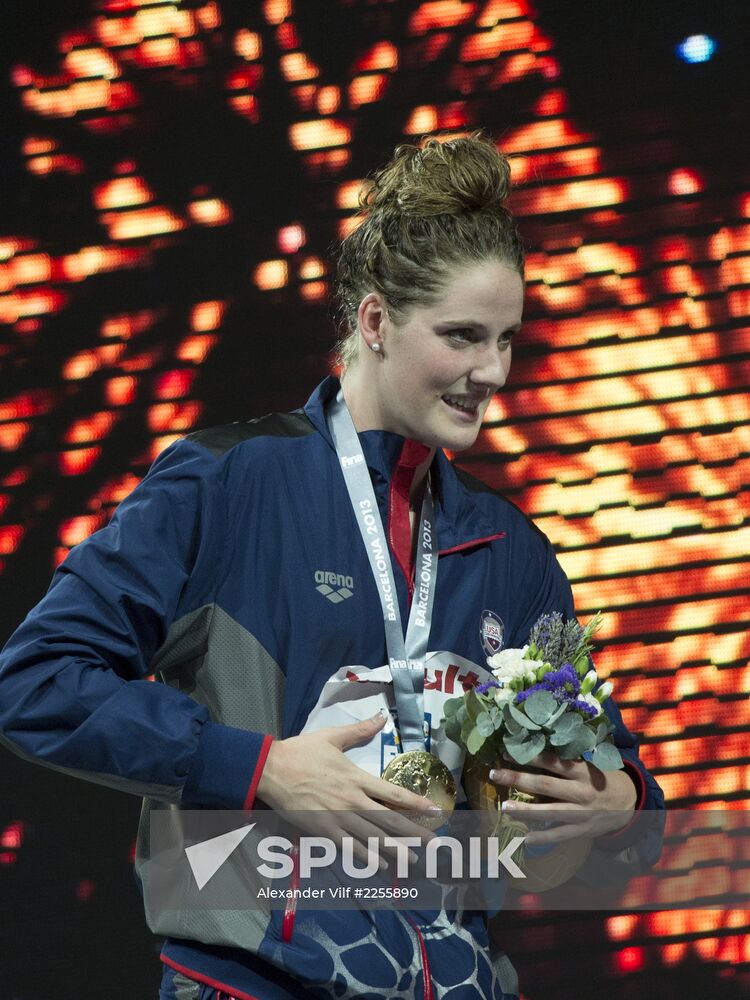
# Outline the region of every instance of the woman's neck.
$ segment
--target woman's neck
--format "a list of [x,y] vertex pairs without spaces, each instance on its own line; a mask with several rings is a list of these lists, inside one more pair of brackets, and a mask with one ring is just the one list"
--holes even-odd
[[[380,412],[372,393],[368,393],[363,382],[362,371],[358,366],[344,374],[340,380],[345,400],[355,428],[358,434],[368,430],[388,430],[385,420]],[[410,504],[413,509],[420,510],[427,474],[435,454],[434,446],[429,451],[424,461],[416,468],[410,490]]]

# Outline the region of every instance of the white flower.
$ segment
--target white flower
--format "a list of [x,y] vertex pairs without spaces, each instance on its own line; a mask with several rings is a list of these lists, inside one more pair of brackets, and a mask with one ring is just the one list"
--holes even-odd
[[612,693],[613,687],[612,681],[607,680],[596,690],[596,696],[600,703],[602,703],[608,699]]
[[596,683],[598,676],[594,669],[589,670],[581,681],[580,690],[583,695],[592,691]]
[[521,649],[508,648],[501,651],[488,658],[487,663],[498,682],[507,687],[514,681],[520,681],[523,686],[529,685],[536,682],[536,671],[543,665],[543,661],[531,660],[523,658],[529,646],[525,646]]
[[493,688],[493,694],[496,705],[502,707],[507,702],[511,701],[515,696],[515,692],[510,687],[506,686],[507,687]]
[[596,710],[597,716],[590,718],[595,718],[602,714],[602,707],[596,696],[590,693],[579,695],[579,699],[584,702],[592,708]]

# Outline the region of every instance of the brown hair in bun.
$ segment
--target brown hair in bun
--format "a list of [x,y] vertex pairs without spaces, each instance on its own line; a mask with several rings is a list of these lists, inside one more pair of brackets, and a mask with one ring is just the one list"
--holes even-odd
[[422,145],[398,145],[390,161],[366,183],[359,197],[361,223],[342,241],[338,253],[336,288],[341,324],[338,358],[344,369],[355,361],[358,353],[357,314],[361,299],[372,290],[382,294],[388,305],[389,316],[396,323],[403,320],[410,307],[429,305],[454,267],[495,258],[523,275],[524,254],[516,224],[506,204],[510,186],[510,165],[489,136],[481,132],[443,142],[430,138]]

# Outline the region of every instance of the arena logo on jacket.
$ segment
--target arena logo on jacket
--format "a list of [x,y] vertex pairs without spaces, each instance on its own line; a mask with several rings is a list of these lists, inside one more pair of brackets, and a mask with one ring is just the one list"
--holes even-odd
[[504,625],[501,619],[495,613],[490,610],[484,609],[480,618],[480,639],[483,650],[489,656],[493,655],[499,651],[503,647],[504,631]]
[[317,591],[334,604],[339,603],[353,596],[354,582],[351,576],[328,571],[316,570],[314,576]]

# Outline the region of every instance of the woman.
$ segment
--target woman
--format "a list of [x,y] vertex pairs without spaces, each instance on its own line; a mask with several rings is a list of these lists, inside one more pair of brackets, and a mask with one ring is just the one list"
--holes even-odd
[[[391,595],[405,616],[412,598],[418,517],[427,519],[438,541],[439,578],[430,583],[429,648],[483,663],[481,620],[487,608],[503,624],[506,646],[521,646],[538,615],[554,610],[573,615],[571,591],[547,540],[515,507],[451,466],[440,449],[459,451],[473,444],[490,399],[509,375],[512,336],[521,325],[524,253],[507,206],[509,164],[488,139],[477,137],[399,147],[367,192],[362,222],[341,246],[337,284],[347,331],[341,347],[342,379],[326,378],[302,410],[193,434],[165,451],[107,527],[73,550],[56,575],[48,594],[9,641],[0,664],[0,725],[8,747],[50,766],[145,796],[139,840],[139,873],[145,874],[150,814],[170,807],[250,808],[256,799],[277,810],[380,811],[385,821],[394,807],[426,810],[425,800],[355,766],[344,751],[378,740],[383,718],[303,733],[324,684],[342,666],[396,664],[384,601]],[[515,994],[512,968],[503,956],[490,960],[484,918],[476,913],[427,915],[384,910],[301,913],[160,913],[145,887],[150,928],[165,936],[162,998],[334,996],[500,998]],[[621,813],[662,804],[658,787],[639,762],[635,742],[610,706],[626,768],[602,777],[587,764],[538,759],[534,775],[497,768],[495,781],[563,802],[573,816],[588,806]],[[395,568],[380,580],[358,533],[357,488],[374,498]],[[404,695],[398,705],[400,725],[421,732],[422,716]],[[353,452],[341,452],[350,423],[354,425]],[[629,843],[627,830],[608,842],[613,851]],[[358,485],[350,483],[353,466],[370,473]],[[152,671],[164,684],[146,682]]]

